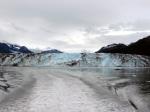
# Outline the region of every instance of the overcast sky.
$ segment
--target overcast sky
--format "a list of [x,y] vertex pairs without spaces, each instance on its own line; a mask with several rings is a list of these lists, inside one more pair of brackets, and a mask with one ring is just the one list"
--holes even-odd
[[22,45],[24,45],[30,48],[37,48],[44,49],[48,47],[57,49],[68,52],[79,52],[83,50],[91,51],[95,51],[104,46],[108,44],[115,43],[124,43],[128,44],[150,34],[150,0],[0,0],[0,41],[5,41]]

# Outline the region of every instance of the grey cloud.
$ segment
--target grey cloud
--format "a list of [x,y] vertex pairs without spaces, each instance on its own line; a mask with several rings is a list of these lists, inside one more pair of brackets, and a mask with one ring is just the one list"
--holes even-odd
[[[145,32],[150,29],[150,16],[149,12],[150,8],[150,2],[146,0],[100,0],[0,0],[0,40],[6,40],[6,41],[20,44],[25,45],[36,48],[41,47],[39,48],[44,48],[48,47],[61,49],[67,51],[80,51],[83,49],[87,49],[91,51],[98,49],[104,45],[116,42],[118,43],[120,42],[129,43],[145,36],[149,35],[149,32]],[[134,31],[134,33],[126,35],[119,35],[119,33],[116,35],[105,35],[112,31],[123,31]],[[77,36],[76,32],[80,33]],[[79,42],[81,40],[84,42]]]

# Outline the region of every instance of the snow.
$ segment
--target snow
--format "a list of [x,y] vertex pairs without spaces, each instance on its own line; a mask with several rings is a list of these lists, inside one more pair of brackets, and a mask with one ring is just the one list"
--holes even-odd
[[106,49],[114,47],[118,45],[119,44],[113,44],[103,47],[103,49]]

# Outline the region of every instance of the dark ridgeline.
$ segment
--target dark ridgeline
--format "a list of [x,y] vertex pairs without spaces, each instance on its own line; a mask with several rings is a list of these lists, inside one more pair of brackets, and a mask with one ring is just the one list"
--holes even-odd
[[56,49],[53,49],[49,50],[43,51],[40,53],[63,53],[63,52]]
[[21,46],[12,44],[4,43],[0,43],[0,53],[32,53],[32,51],[31,51],[27,48],[25,46]]
[[128,45],[129,46],[122,44],[112,44],[105,47],[103,47],[95,53],[115,53],[130,54],[134,54],[145,55],[150,56],[150,36],[149,36],[147,37],[146,37],[135,42]]
[[112,44],[105,47],[103,47],[98,51],[97,52],[97,53],[101,52],[102,53],[119,53],[117,52],[121,53],[125,52],[125,49],[127,46],[123,44],[119,43],[120,44]]

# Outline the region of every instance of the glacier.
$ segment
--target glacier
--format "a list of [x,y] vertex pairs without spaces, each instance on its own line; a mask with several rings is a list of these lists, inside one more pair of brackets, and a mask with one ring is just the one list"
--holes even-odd
[[9,66],[45,66],[58,67],[70,66],[93,67],[150,67],[150,58],[149,56],[137,55],[126,54],[110,53],[87,53],[85,57],[84,56],[83,58],[81,53],[31,53],[29,54],[17,53],[15,54],[0,54],[0,65]]

